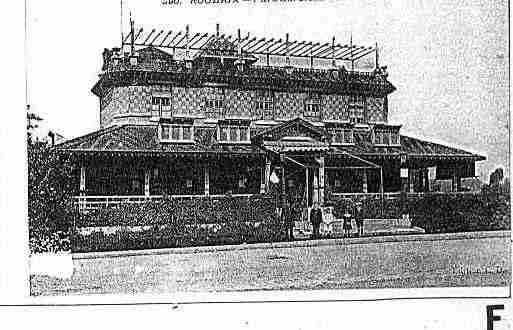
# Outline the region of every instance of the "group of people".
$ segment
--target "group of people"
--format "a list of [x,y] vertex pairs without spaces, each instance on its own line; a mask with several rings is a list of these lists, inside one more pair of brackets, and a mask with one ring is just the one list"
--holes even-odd
[[[343,219],[343,233],[344,237],[351,237],[352,226],[351,219],[354,217],[357,228],[358,236],[361,237],[364,233],[364,217],[362,204],[358,201],[354,206],[354,208],[348,206],[345,210],[344,214],[338,214],[334,213],[335,218],[339,219]],[[284,222],[286,230],[286,237],[289,241],[294,239],[294,223],[301,220],[303,209],[299,203],[292,203],[285,199],[281,213],[281,217]],[[315,239],[320,237],[320,226],[323,221],[322,210],[319,203],[314,202],[310,214],[310,222],[312,226],[312,237]],[[352,208],[355,212],[350,212]]]

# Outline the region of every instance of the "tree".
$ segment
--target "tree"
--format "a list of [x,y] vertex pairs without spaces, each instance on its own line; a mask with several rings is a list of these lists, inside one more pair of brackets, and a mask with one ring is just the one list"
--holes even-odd
[[26,107],[27,112],[26,116],[27,122],[27,141],[29,144],[33,141],[32,138],[33,130],[38,127],[37,123],[43,120],[43,119],[34,113],[30,111],[30,105],[27,105],[27,109]]
[[496,168],[490,175],[489,183],[491,187],[492,186],[498,185],[502,183],[504,178],[504,172],[503,168]]
[[45,142],[35,141],[32,137],[32,130],[38,125],[34,123],[43,120],[38,116],[27,111],[27,133],[28,187],[28,204],[29,234],[31,241],[36,240],[40,240],[54,236],[53,234],[60,231],[68,232],[74,216],[75,210],[72,201],[73,182],[71,181],[73,168],[69,156],[63,154],[50,146]]

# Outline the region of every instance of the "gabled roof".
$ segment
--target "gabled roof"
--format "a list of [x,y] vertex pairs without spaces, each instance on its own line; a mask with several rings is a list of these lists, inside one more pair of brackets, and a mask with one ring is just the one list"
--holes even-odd
[[286,137],[294,136],[298,137],[300,136],[309,137],[313,137],[320,141],[323,141],[329,138],[329,135],[325,129],[317,127],[312,124],[301,117],[296,118],[291,120],[275,126],[264,130],[256,134],[252,137],[252,141],[258,143],[264,140],[278,140],[283,137],[288,136]]

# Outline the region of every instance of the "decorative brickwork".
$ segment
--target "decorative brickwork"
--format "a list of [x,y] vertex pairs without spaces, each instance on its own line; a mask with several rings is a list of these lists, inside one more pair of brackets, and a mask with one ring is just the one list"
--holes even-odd
[[367,121],[370,122],[385,122],[387,121],[386,114],[384,108],[385,103],[383,98],[372,97],[368,97],[367,100]]
[[251,95],[255,93],[254,92],[238,90],[225,90],[225,113],[226,117],[248,117],[257,118],[257,116],[254,102],[253,101],[254,97]]
[[275,95],[275,113],[277,119],[290,119],[302,114],[304,107],[304,100],[309,96],[305,93],[290,93],[277,92]]
[[172,90],[172,103],[173,113],[176,115],[185,115],[196,116],[203,115],[205,93],[204,89],[200,88],[194,88],[174,87]]
[[322,116],[324,120],[348,120],[348,95],[341,95],[332,94],[323,96],[324,100],[324,105],[322,111]]
[[133,113],[149,113],[151,109],[151,87],[147,86],[129,86],[125,87],[113,87],[111,91],[104,96],[100,102],[101,104],[101,126],[104,127],[111,125],[113,119],[116,114]]
[[[220,119],[227,117],[245,117],[253,120],[263,118],[263,110],[256,107],[257,101],[257,91],[214,87],[193,88],[189,87],[171,87],[167,85],[155,85],[151,86],[139,86],[113,87],[100,99],[101,115],[101,127],[110,126],[116,114],[151,114],[152,102],[152,96],[170,93],[171,99],[171,107],[173,115],[184,116],[193,116]],[[278,119],[285,120],[305,115],[305,102],[310,94],[303,93],[275,92],[272,101],[272,107],[265,119]],[[350,110],[349,95],[327,94],[319,95],[320,107],[319,117],[305,117],[312,121],[323,120],[349,120]],[[386,98],[368,97],[364,103],[366,120],[370,122],[387,122]]]

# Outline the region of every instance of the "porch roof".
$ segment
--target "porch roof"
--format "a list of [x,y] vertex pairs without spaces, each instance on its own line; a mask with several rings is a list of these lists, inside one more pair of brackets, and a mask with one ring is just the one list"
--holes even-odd
[[195,141],[190,143],[178,142],[163,142],[158,138],[158,125],[143,125],[125,124],[127,125],[113,126],[99,130],[94,132],[56,145],[59,150],[68,151],[79,153],[98,152],[156,154],[244,154],[248,155],[263,154],[264,152],[258,148],[249,144],[227,144],[213,143],[215,133],[210,130],[203,128],[195,128]]
[[360,131],[355,131],[354,136],[354,143],[346,145],[337,145],[338,153],[335,149],[332,154],[344,156],[345,152],[364,157],[374,157],[397,158],[402,154],[407,154],[410,159],[414,159],[467,160],[478,161],[487,159],[484,156],[460,149],[422,140],[404,135],[400,135],[400,145],[377,145],[373,144],[370,132]]
[[[247,155],[262,155],[266,152],[259,146],[251,144],[226,144],[216,142],[216,129],[199,127],[195,129],[195,141],[190,143],[172,142],[160,142],[157,125],[143,125],[127,124],[125,125],[108,127],[91,133],[56,145],[59,150],[68,151],[76,153],[100,153],[104,152],[142,154],[186,154]],[[406,153],[410,159],[464,160],[473,161],[485,160],[483,156],[460,149],[426,141],[411,137],[402,135],[399,146],[377,146],[373,144],[369,132],[355,131],[354,138],[354,144],[346,145],[330,145],[326,142],[319,141],[310,137],[308,141],[295,138],[290,139],[286,137],[276,141],[261,141],[263,148],[286,148],[285,152],[325,152],[329,155],[343,157],[348,157],[347,153],[366,158],[398,158],[402,153]],[[252,129],[252,135],[258,136],[263,132]],[[263,130],[268,133],[277,131]],[[321,131],[316,133],[325,133]]]

